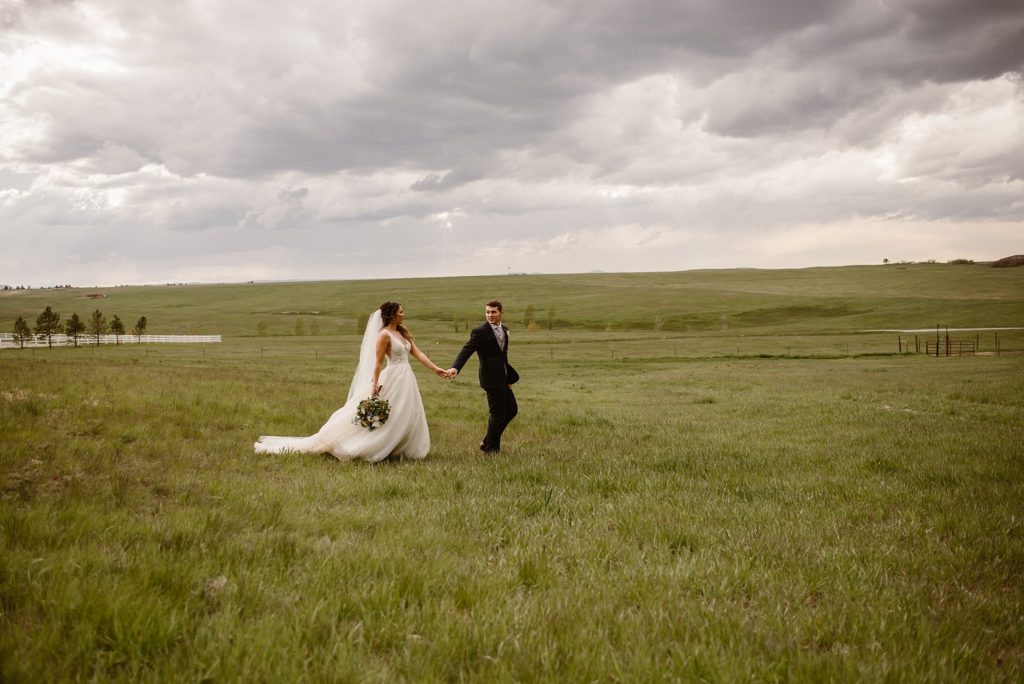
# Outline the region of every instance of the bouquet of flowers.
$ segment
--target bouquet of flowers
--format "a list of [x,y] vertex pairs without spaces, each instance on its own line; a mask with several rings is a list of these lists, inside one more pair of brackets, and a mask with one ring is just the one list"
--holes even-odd
[[371,431],[383,426],[389,418],[390,412],[390,405],[388,401],[377,397],[382,387],[378,386],[376,390],[371,397],[362,400],[358,403],[356,415],[353,421],[354,424],[359,425]]

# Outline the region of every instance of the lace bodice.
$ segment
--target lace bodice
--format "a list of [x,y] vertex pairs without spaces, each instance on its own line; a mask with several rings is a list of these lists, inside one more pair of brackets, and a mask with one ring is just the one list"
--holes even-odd
[[390,349],[387,356],[389,364],[408,364],[409,354],[411,350],[411,343],[406,340],[399,334],[395,334],[390,331],[387,331],[391,338],[391,342]]

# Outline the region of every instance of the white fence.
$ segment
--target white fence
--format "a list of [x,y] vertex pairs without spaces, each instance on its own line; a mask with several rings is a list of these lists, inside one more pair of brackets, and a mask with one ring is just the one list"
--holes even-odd
[[[171,343],[193,343],[208,344],[221,342],[221,335],[144,335],[138,336],[128,334],[119,336],[111,335],[99,335],[99,344]],[[0,349],[13,348],[20,348],[22,343],[16,342],[12,333],[0,333]],[[24,342],[24,347],[46,347],[50,345],[45,336],[34,336]],[[74,345],[74,341],[65,334],[52,335],[52,346]],[[97,340],[95,335],[79,335],[78,340],[78,346],[96,345]]]

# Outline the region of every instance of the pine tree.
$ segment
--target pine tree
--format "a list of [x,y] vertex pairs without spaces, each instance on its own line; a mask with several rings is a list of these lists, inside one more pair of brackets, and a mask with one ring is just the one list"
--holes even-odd
[[136,335],[137,341],[141,343],[141,337],[144,333],[146,329],[148,322],[146,317],[142,316],[137,322],[132,331],[132,334]]
[[114,316],[110,323],[110,330],[115,336],[115,344],[119,344],[119,337],[125,334],[125,327],[123,323],[117,315]]
[[14,327],[14,340],[19,343],[21,348],[24,349],[24,343],[32,337],[32,332],[24,318],[19,316],[16,321]]
[[77,313],[73,313],[66,325],[65,332],[72,340],[76,349],[78,346],[78,336],[85,331],[85,323],[78,317]]
[[88,327],[88,332],[93,335],[94,334],[96,346],[99,346],[100,342],[100,337],[108,331],[109,327],[105,317],[99,309],[96,309],[92,315]]
[[60,322],[60,315],[52,311],[51,307],[47,306],[43,312],[36,318],[35,333],[47,337],[48,347],[52,349],[52,337],[62,331],[63,326]]

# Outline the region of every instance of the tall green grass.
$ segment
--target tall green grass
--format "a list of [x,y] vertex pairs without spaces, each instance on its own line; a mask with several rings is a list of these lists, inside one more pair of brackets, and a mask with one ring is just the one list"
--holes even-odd
[[[486,421],[485,401],[470,372],[450,384],[418,371],[434,445],[426,462],[344,463],[317,456],[257,457],[251,447],[258,434],[309,434],[344,400],[357,337],[228,340],[216,347],[168,346],[7,351],[0,355],[0,679],[125,681],[760,680],[1019,681],[1024,674],[1024,450],[1024,359],[1018,355],[940,359],[855,348],[862,337],[809,336],[805,354],[732,351],[699,335],[584,331],[585,311],[575,332],[515,333],[512,355],[525,380],[517,389],[521,410],[496,458],[475,450]],[[465,335],[413,318],[418,339],[435,361],[445,366]],[[824,349],[822,339],[855,344],[854,350]],[[196,311],[195,320],[216,320],[209,310]],[[778,351],[787,339],[763,336]]]
[[[1016,326],[1024,319],[1024,270],[941,264],[785,271],[714,271],[106,289],[98,302],[78,288],[0,294],[0,320],[33,319],[45,305],[84,316],[97,307],[130,323],[145,314],[154,333],[223,333],[221,346],[159,345],[0,352],[0,680],[266,680],[823,680],[1016,681],[1022,677],[1022,416],[1021,332],[1000,332],[1004,355],[938,359],[898,353],[896,334],[862,332],[882,328]],[[451,384],[420,374],[434,442],[425,463],[343,464],[317,456],[257,457],[250,446],[258,434],[308,434],[343,401],[356,354],[358,319],[385,297],[403,301],[421,346],[442,366],[453,357],[485,299],[501,296],[513,331],[513,361],[526,378],[518,390],[521,408],[498,459],[475,451],[487,416],[472,372]],[[294,337],[297,319],[318,323],[322,336]],[[534,305],[541,329],[528,332],[521,318]],[[981,333],[981,352],[995,352],[994,333]],[[545,330],[548,307],[555,307],[554,330]]]

